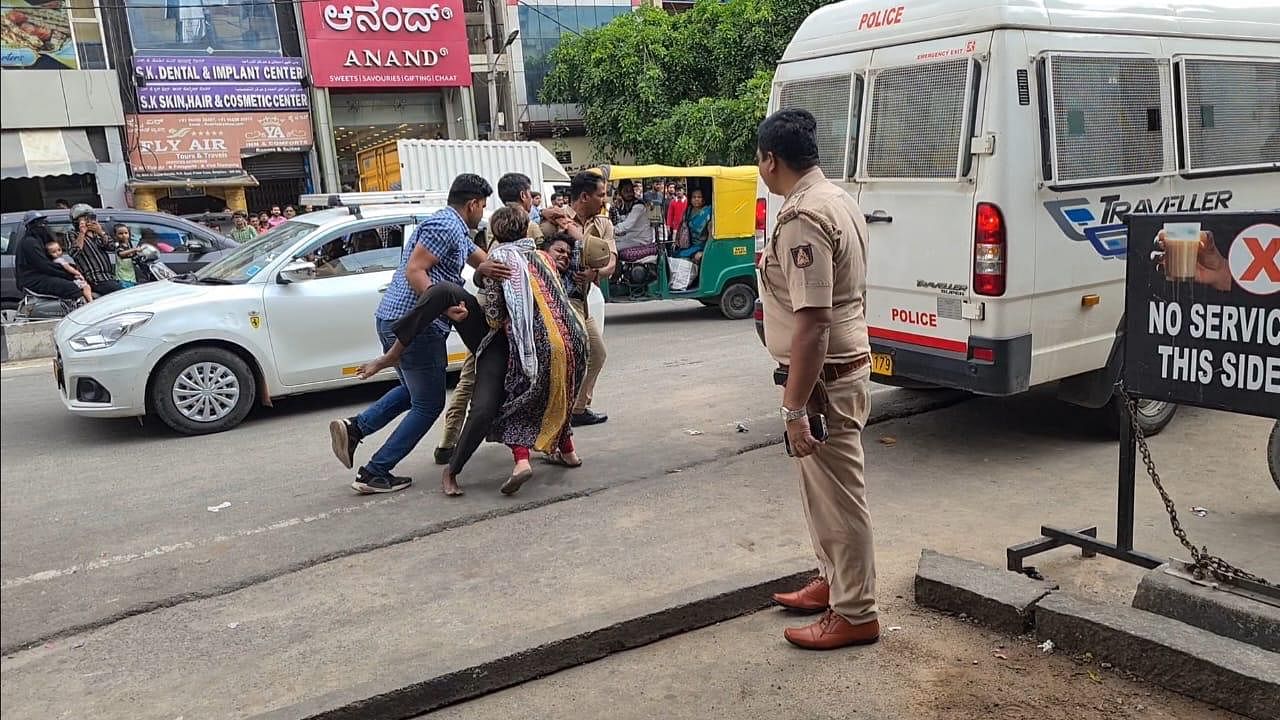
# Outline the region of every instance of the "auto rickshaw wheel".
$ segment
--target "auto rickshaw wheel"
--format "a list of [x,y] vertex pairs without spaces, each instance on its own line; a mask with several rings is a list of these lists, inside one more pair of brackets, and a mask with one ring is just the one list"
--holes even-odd
[[753,316],[756,297],[756,289],[751,285],[744,282],[739,282],[726,287],[720,297],[719,306],[722,314],[727,318],[733,320],[749,319]]

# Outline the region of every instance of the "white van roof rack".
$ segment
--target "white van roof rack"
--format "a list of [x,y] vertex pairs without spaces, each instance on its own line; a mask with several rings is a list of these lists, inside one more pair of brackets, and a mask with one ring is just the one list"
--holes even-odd
[[328,208],[347,207],[353,215],[359,215],[359,207],[370,205],[423,204],[442,206],[447,203],[448,193],[440,191],[386,191],[382,192],[353,192],[326,194],[302,194],[299,199],[299,204],[319,208]]

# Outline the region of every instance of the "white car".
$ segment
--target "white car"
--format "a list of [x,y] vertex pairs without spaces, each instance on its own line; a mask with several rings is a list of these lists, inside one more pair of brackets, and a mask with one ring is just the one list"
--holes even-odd
[[[154,414],[182,434],[222,432],[242,422],[256,402],[269,405],[274,398],[355,385],[358,366],[382,353],[372,316],[398,265],[403,242],[433,208],[403,204],[336,208],[310,213],[285,223],[182,281],[149,283],[108,295],[71,313],[57,326],[55,372],[60,395],[69,412],[91,417],[127,417]],[[451,371],[460,367],[467,350],[454,332],[447,343]],[[598,288],[592,287],[588,311],[603,323],[605,302]],[[470,267],[463,274],[472,292]]]

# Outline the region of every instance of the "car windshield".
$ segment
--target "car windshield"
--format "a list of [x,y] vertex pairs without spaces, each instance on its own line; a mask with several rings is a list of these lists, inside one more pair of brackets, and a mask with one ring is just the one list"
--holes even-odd
[[300,239],[317,229],[317,225],[297,220],[293,220],[282,224],[264,234],[241,245],[222,259],[204,267],[195,273],[195,281],[213,284],[238,284],[247,282],[282,253],[286,252]]

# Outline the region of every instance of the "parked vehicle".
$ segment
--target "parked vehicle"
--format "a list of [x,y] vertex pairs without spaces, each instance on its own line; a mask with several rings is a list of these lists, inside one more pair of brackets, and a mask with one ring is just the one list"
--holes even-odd
[[745,319],[751,317],[757,294],[753,250],[755,242],[758,170],[755,166],[724,167],[714,166],[684,168],[658,165],[634,166],[611,165],[599,169],[610,181],[684,178],[690,192],[696,189],[705,193],[712,215],[710,227],[695,281],[686,289],[673,291],[668,259],[673,250],[673,240],[669,238],[655,244],[653,254],[634,260],[620,258],[618,270],[608,283],[605,297],[608,302],[630,302],[672,299],[695,299],[708,306],[718,307],[727,319]]
[[[469,172],[479,174],[494,186],[494,193],[487,204],[493,209],[501,206],[496,190],[499,177],[510,172],[520,172],[530,177],[534,190],[541,190],[544,197],[549,199],[554,191],[553,183],[568,183],[570,179],[551,151],[541,144],[533,141],[409,140],[398,140],[392,157],[383,152],[381,162],[385,173],[395,166],[401,188],[389,187],[389,180],[383,179],[383,188],[389,190],[447,192],[454,178],[460,173]],[[365,166],[362,160],[360,167],[363,181]]]
[[233,213],[229,212],[207,212],[191,214],[185,214],[180,217],[196,224],[201,225],[229,237],[231,232],[234,228]]
[[[255,403],[270,404],[272,399],[354,385],[360,365],[382,353],[372,316],[400,261],[403,242],[423,218],[438,208],[439,204],[406,204],[407,195],[394,205],[354,205],[363,193],[336,197],[348,206],[312,212],[284,223],[186,278],[142,285],[109,295],[72,312],[55,330],[55,370],[60,396],[70,413],[93,417],[126,417],[153,414],[181,434],[224,432],[242,422]],[[467,351],[455,332],[447,342],[450,368],[459,369]],[[603,320],[604,302],[598,290],[592,290],[590,312]]]
[[[769,108],[805,108],[817,117],[822,170],[859,201],[870,227],[867,301],[874,379],[885,384],[923,383],[1006,396],[1057,381],[1061,398],[1086,406],[1119,408],[1111,393],[1120,371],[1119,330],[1124,304],[1125,216],[1131,212],[1245,211],[1274,207],[1280,188],[1280,5],[1264,2],[1190,4],[1132,0],[1120,12],[1101,0],[907,2],[890,8],[869,0],[852,0],[822,7],[803,22],[778,65]],[[1139,408],[1143,430],[1154,435],[1173,417],[1176,405],[1145,400]],[[770,227],[782,199],[767,196]]]
[[[213,230],[171,215],[127,209],[103,209],[94,211],[99,221],[109,233],[113,224],[122,223],[128,224],[136,237],[143,233],[172,247],[174,251],[161,253],[161,259],[166,266],[179,273],[191,272],[222,257],[227,251],[236,247],[237,243]],[[11,322],[16,318],[18,306],[24,295],[17,285],[14,264],[15,246],[22,233],[22,211],[0,215],[0,295],[0,321]],[[68,210],[49,210],[44,212],[48,218],[48,224],[57,237],[65,237],[72,228]]]

